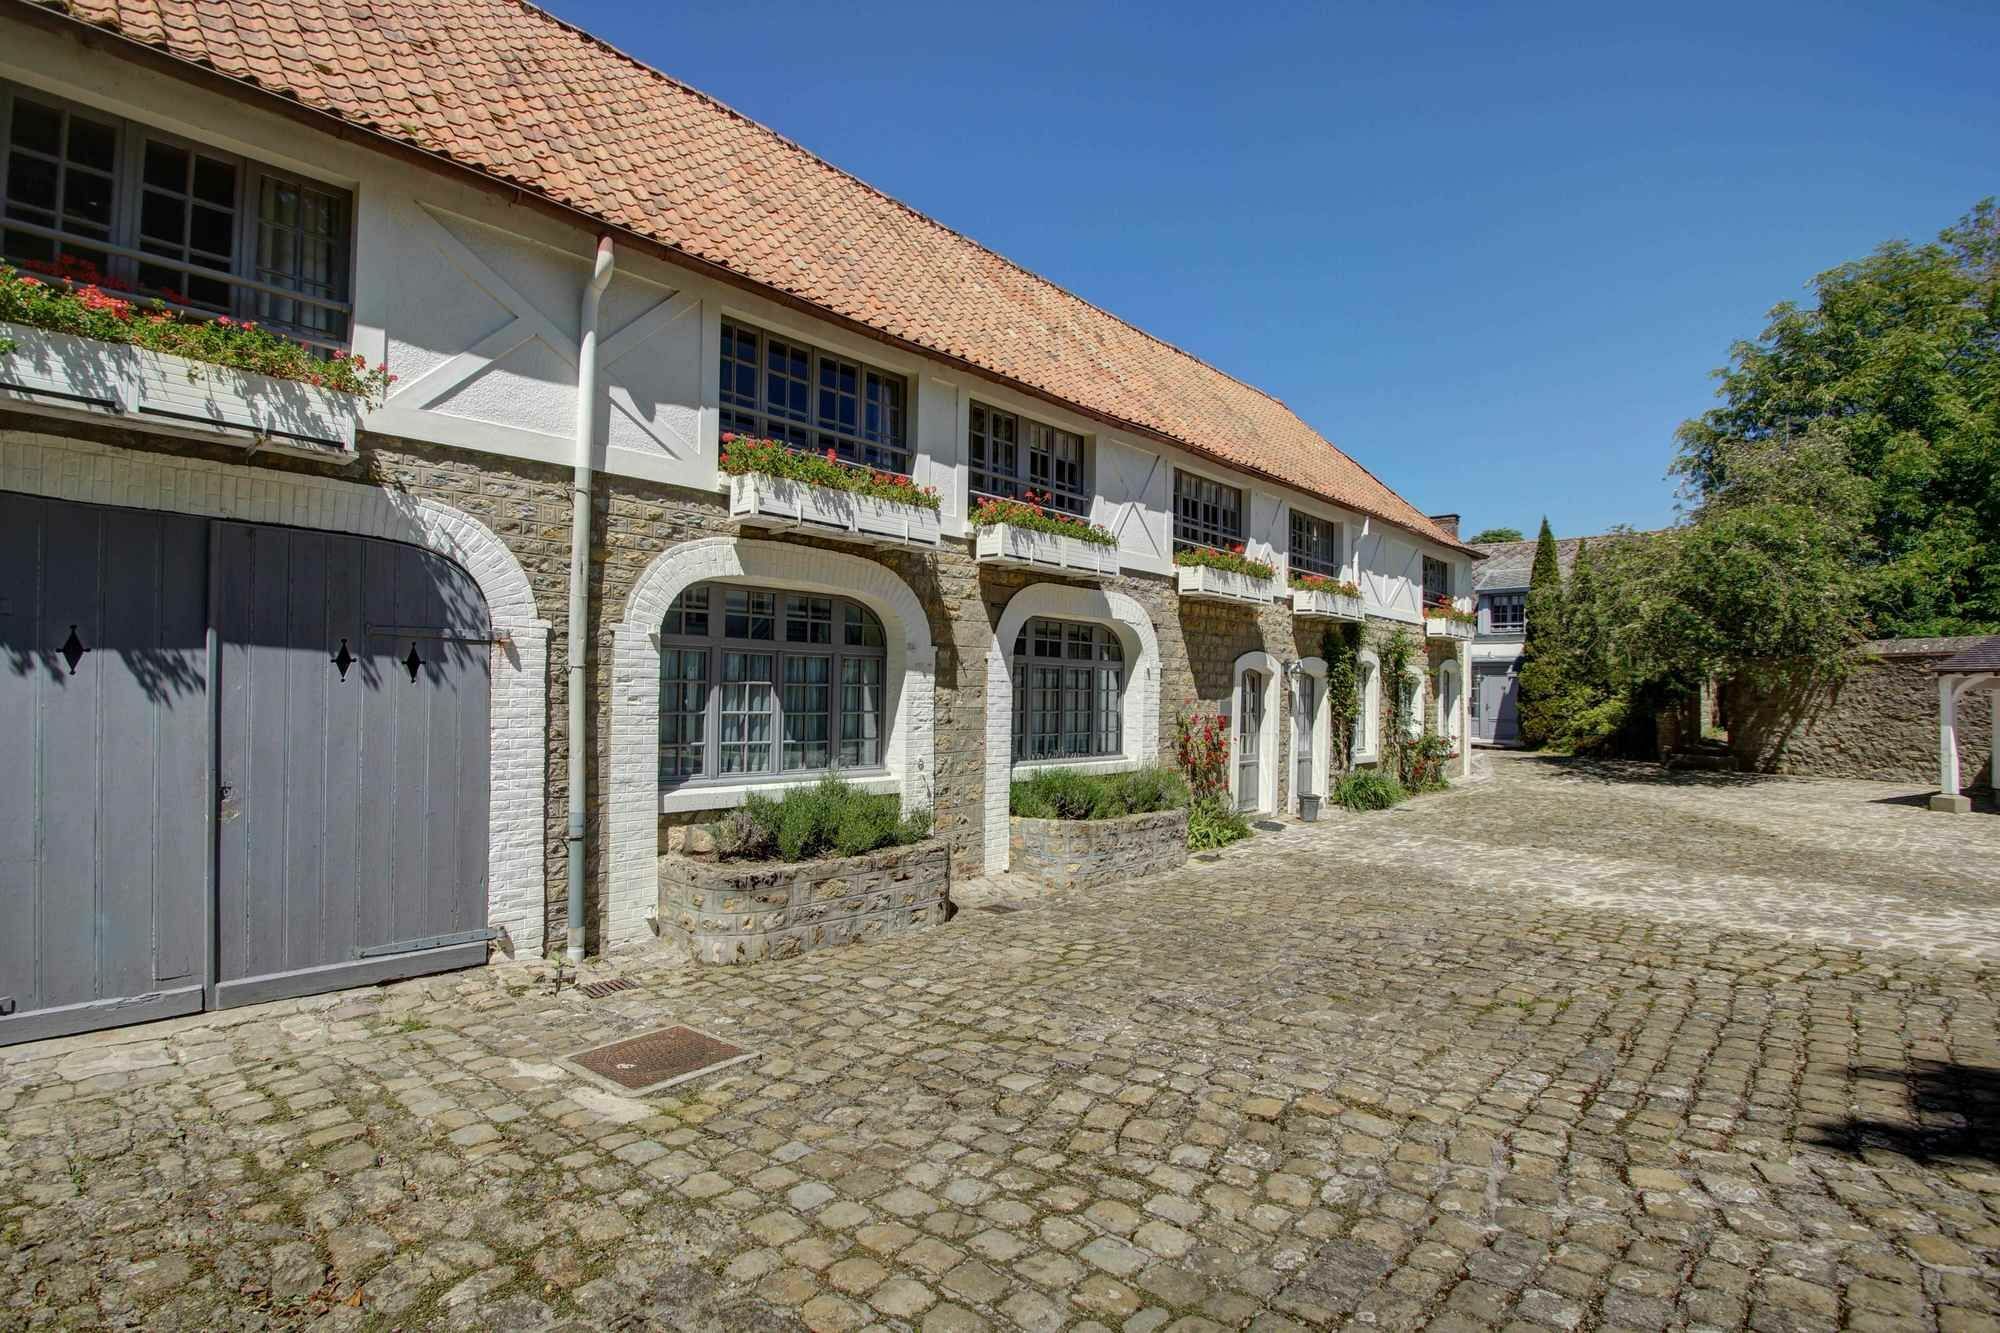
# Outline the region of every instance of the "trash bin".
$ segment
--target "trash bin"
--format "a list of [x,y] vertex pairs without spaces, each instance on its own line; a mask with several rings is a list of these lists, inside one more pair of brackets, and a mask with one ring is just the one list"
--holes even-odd
[[1299,797],[1299,817],[1304,822],[1316,822],[1319,812],[1321,798],[1317,795],[1307,794],[1302,793]]

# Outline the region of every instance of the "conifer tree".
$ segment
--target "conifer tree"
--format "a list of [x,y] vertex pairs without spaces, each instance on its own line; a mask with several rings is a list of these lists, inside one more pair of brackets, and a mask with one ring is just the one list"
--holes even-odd
[[1546,517],[1542,518],[1525,610],[1526,619],[1517,694],[1520,735],[1524,744],[1537,749],[1549,741],[1564,684],[1563,634],[1566,610],[1556,543]]

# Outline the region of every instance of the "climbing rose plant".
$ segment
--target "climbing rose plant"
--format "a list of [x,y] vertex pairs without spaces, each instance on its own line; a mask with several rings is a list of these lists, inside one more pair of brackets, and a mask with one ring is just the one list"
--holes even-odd
[[718,462],[722,472],[734,476],[755,474],[858,494],[935,511],[940,508],[940,498],[933,487],[919,487],[907,476],[843,462],[832,448],[822,454],[799,450],[777,440],[725,433],[720,438],[723,449]]
[[[378,407],[395,378],[385,363],[371,368],[361,355],[325,357],[252,321],[238,321],[226,316],[210,318],[171,308],[167,303],[181,294],[169,291],[149,299],[135,297],[104,278],[92,263],[67,256],[59,264],[42,266],[46,279],[0,263],[0,322],[126,345],[355,395]],[[0,355],[11,355],[19,349],[11,340],[0,339]]]
[[1184,712],[1177,716],[1174,749],[1176,762],[1188,783],[1192,799],[1197,804],[1214,800],[1226,800],[1228,795],[1229,721],[1218,713]]

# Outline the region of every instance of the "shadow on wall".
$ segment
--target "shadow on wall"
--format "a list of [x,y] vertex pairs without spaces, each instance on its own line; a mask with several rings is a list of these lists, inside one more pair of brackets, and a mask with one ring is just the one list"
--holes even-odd
[[[2000,1163],[2000,1069],[1934,1061],[1918,1061],[1908,1070],[1855,1066],[1857,1112],[1839,1125],[1809,1131],[1805,1137],[1820,1146],[1856,1156],[1885,1149],[1921,1163],[1941,1160],[1971,1163]],[[1899,1115],[1893,1103],[1901,1101],[1908,1112]]]
[[[1937,678],[1933,667],[1950,652],[1896,650],[1899,643],[1931,645],[1941,641],[1885,641],[1838,684],[1819,682],[1760,688],[1735,680],[1724,687],[1722,701],[1732,750],[1746,770],[1935,785],[1937,770]],[[1962,783],[1967,787],[1991,786],[1988,696],[1976,691],[1961,699],[1957,714]]]

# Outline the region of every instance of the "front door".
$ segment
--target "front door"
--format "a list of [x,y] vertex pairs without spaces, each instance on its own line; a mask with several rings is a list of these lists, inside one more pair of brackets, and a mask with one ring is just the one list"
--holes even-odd
[[1316,717],[1321,695],[1316,678],[1302,673],[1298,677],[1298,696],[1294,711],[1295,795],[1321,795],[1315,779],[1314,738],[1316,734]]
[[1261,810],[1261,733],[1264,713],[1262,676],[1257,670],[1247,670],[1242,675],[1240,685],[1241,698],[1238,713],[1237,751],[1238,761],[1238,809],[1246,811]]
[[1510,744],[1518,739],[1518,725],[1516,713],[1516,678],[1506,667],[1483,667],[1477,669],[1475,694],[1472,701],[1475,739],[1489,743]]

